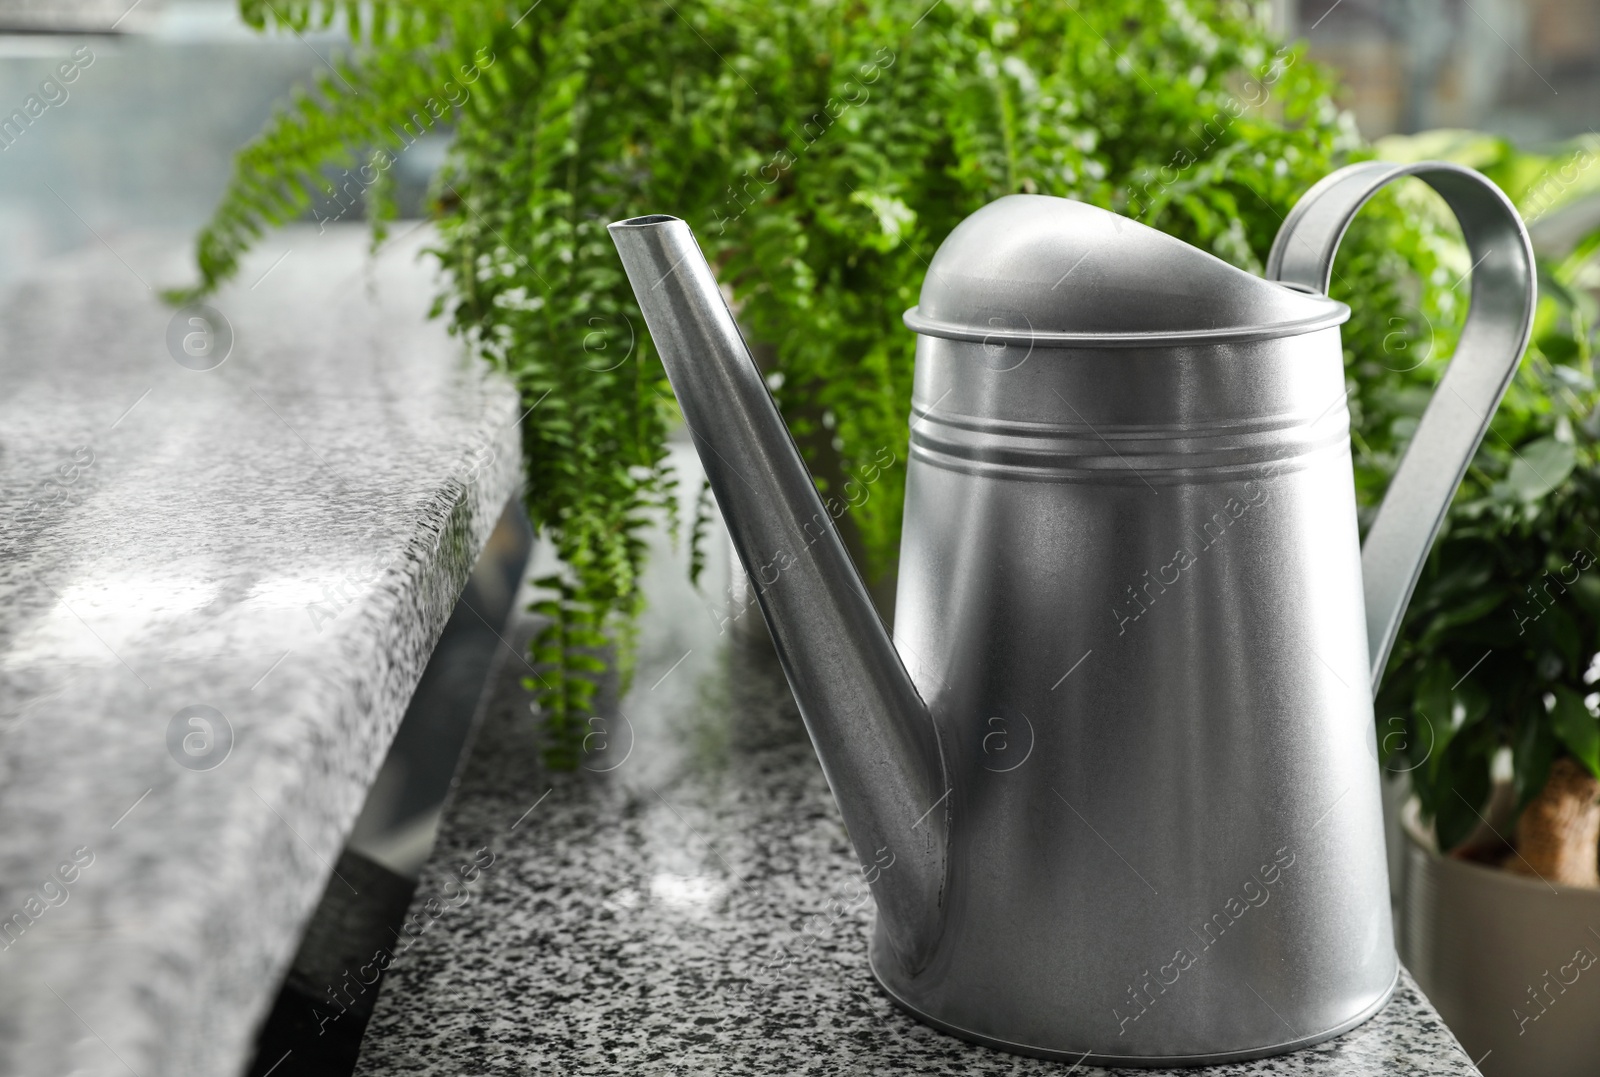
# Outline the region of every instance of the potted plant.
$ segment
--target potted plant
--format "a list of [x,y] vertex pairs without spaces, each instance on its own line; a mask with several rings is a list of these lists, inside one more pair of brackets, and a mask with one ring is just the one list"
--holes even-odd
[[[240,0],[252,25],[281,33],[342,24],[354,46],[314,87],[293,99],[239,155],[235,176],[198,244],[199,296],[219,285],[265,228],[364,209],[380,236],[393,213],[392,163],[423,130],[450,130],[454,141],[429,199],[446,277],[437,308],[478,353],[510,375],[525,398],[526,509],[563,564],[537,608],[547,619],[532,647],[550,765],[575,765],[610,642],[625,674],[629,623],[640,602],[641,530],[662,513],[675,528],[675,483],[664,443],[678,415],[604,227],[611,219],[666,210],[691,221],[768,366],[770,385],[826,495],[850,505],[840,528],[877,592],[891,578],[899,527],[914,339],[898,318],[913,303],[931,252],[958,221],[995,197],[1020,191],[1076,197],[1137,218],[1256,271],[1286,211],[1309,184],[1363,150],[1324,73],[1274,38],[1247,4],[1125,0],[1096,5],[866,0],[860,3],[687,0],[656,5],[606,0],[440,0],[414,5]],[[1344,339],[1358,355],[1420,321],[1407,284],[1438,269],[1411,216],[1386,196],[1360,219],[1343,249],[1364,290]],[[707,498],[689,532],[703,537]]]
[[[1600,629],[1600,399],[1595,380],[1599,230],[1558,243],[1559,257],[1540,257],[1540,302],[1529,351],[1454,502],[1411,604],[1377,701],[1378,739],[1386,769],[1402,777],[1413,802],[1404,816],[1399,933],[1402,957],[1468,1050],[1488,1074],[1555,1076],[1593,1073],[1599,1054],[1600,969],[1586,972],[1600,954]],[[1594,189],[1594,147],[1585,141],[1546,155],[1519,154],[1500,139],[1442,132],[1381,147],[1394,158],[1449,156],[1490,173],[1534,223]],[[1361,493],[1369,509],[1381,493],[1382,479],[1412,430],[1425,386],[1443,369],[1438,356],[1417,355],[1414,363],[1369,364],[1359,390],[1369,445]]]

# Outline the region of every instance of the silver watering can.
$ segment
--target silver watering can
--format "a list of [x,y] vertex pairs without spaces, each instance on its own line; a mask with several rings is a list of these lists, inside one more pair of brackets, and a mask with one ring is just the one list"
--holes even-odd
[[[1345,1032],[1381,1009],[1397,984],[1371,699],[1427,551],[1527,342],[1536,291],[1531,243],[1512,205],[1486,177],[1454,165],[1367,162],[1328,175],[1295,206],[1274,242],[1265,281],[1151,228],[1083,203],[1047,196],[1007,195],[966,218],[939,247],[907,323],[918,335],[894,639],[876,613],[687,224],[669,216],[643,216],[609,226],[860,859],[879,908],[869,962],[895,1003],[932,1026],[1009,1052],[1113,1066],[1201,1064],[1281,1053]],[[1358,533],[1340,326],[1351,310],[1326,296],[1336,248],[1353,215],[1378,188],[1404,174],[1425,179],[1455,211],[1471,254],[1471,308],[1458,347],[1362,547]]]

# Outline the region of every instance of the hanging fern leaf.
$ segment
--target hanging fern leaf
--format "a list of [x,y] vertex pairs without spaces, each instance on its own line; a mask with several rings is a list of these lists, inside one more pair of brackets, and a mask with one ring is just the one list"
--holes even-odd
[[[1246,5],[1209,0],[1116,0],[1105,4],[931,3],[926,0],[656,0],[430,0],[414,4],[241,0],[245,20],[269,33],[343,29],[352,49],[288,102],[238,158],[233,181],[198,243],[199,295],[216,287],[264,231],[312,212],[356,178],[379,228],[394,209],[383,181],[365,176],[425,130],[450,125],[455,141],[429,197],[448,283],[435,312],[518,387],[527,415],[522,427],[529,516],[563,563],[535,608],[546,620],[531,648],[551,764],[577,765],[610,639],[626,676],[648,521],[665,513],[676,530],[676,486],[665,449],[676,406],[604,226],[615,219],[662,210],[687,218],[737,303],[742,323],[768,356],[774,393],[825,493],[836,498],[873,476],[840,523],[869,578],[892,572],[899,535],[913,343],[898,317],[912,304],[934,248],[963,216],[1015,190],[1068,196],[1128,213],[1253,269],[1294,199],[1357,144],[1316,68],[1274,42]],[[1395,332],[1391,318],[1417,322],[1400,286],[1403,260],[1376,267],[1348,344]],[[690,570],[698,580],[710,515],[702,493],[690,528]],[[1352,249],[1394,246],[1383,223],[1363,225]],[[1236,118],[1215,122],[1243,99]]]

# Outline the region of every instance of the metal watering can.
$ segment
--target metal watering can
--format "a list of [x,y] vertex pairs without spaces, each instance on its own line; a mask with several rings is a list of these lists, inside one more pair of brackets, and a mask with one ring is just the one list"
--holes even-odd
[[[879,619],[686,223],[659,214],[613,223],[611,232],[765,619],[878,905],[870,966],[891,999],[920,1020],[966,1039],[1022,1054],[1112,1066],[1204,1064],[1286,1052],[1347,1031],[1383,1007],[1397,981],[1371,700],[1405,608],[1451,498],[1525,349],[1536,292],[1530,240],[1509,200],[1485,177],[1457,165],[1367,162],[1328,175],[1295,206],[1274,242],[1265,281],[1151,228],[1083,203],[1047,196],[1007,195],[966,218],[939,247],[907,324],[918,336],[894,639]],[[1471,254],[1471,306],[1457,352],[1419,425],[1363,547],[1359,541],[1339,326],[1351,311],[1326,295],[1339,238],[1375,190],[1404,174],[1425,179],[1455,211]]]

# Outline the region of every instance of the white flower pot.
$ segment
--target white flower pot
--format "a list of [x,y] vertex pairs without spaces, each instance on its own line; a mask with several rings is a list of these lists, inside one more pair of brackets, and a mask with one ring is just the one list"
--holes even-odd
[[1486,1077],[1593,1077],[1600,1072],[1600,890],[1562,886],[1439,855],[1430,836],[1419,824],[1414,803],[1403,814],[1405,836],[1402,897],[1398,920],[1400,957]]

